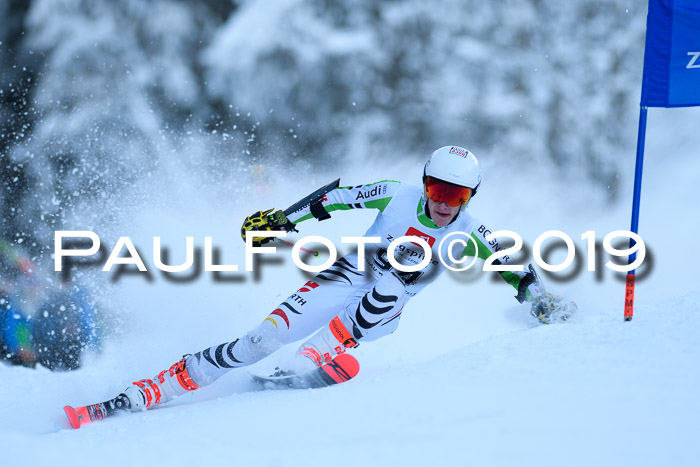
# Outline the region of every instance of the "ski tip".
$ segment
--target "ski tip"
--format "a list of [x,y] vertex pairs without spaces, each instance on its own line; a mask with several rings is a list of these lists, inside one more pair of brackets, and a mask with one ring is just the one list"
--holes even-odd
[[64,411],[72,427],[72,428],[76,429],[80,428],[80,419],[76,411],[72,406],[68,405],[64,406]]
[[336,357],[328,364],[322,366],[321,369],[332,380],[332,384],[342,383],[355,377],[359,373],[360,367],[358,360],[347,352]]

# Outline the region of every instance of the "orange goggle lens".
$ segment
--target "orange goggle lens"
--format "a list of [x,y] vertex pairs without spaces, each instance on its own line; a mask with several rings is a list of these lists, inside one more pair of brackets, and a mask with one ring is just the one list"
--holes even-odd
[[425,192],[430,199],[435,202],[445,202],[448,206],[455,207],[460,206],[468,202],[472,194],[472,190],[471,188],[459,186],[430,177],[427,177],[425,184]]

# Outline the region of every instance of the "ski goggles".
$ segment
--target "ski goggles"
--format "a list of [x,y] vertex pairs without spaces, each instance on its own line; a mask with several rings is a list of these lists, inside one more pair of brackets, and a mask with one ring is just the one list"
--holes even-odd
[[441,202],[445,202],[448,206],[453,207],[461,206],[467,203],[471,197],[472,193],[472,189],[471,188],[459,186],[428,176],[426,179],[424,186],[425,192],[429,199],[437,203]]

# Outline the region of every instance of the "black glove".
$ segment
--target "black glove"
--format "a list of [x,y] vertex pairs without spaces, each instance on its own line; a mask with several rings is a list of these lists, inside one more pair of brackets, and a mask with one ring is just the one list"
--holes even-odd
[[[288,220],[283,211],[279,210],[271,214],[274,208],[266,211],[259,211],[247,217],[244,222],[241,229],[241,236],[244,241],[246,240],[246,235],[248,231],[296,231],[295,224]],[[258,247],[273,240],[273,237],[253,237],[253,245]]]

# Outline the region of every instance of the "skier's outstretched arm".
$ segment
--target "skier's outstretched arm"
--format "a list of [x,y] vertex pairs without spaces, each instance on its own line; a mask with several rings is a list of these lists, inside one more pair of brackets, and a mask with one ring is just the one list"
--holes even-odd
[[291,222],[296,224],[314,218],[321,220],[330,219],[330,213],[339,210],[364,209],[366,208],[384,210],[400,187],[401,183],[397,181],[386,180],[363,185],[339,187],[327,193],[322,200],[287,216]]
[[[560,321],[566,321],[578,310],[575,303],[545,290],[544,284],[533,266],[529,264],[523,271],[498,271],[500,276],[517,291],[516,299],[521,303],[526,301],[531,303],[531,314],[545,324]],[[476,224],[481,226],[470,234],[474,242],[470,241],[462,256],[476,256],[485,260],[497,251],[498,245],[497,241],[486,242],[487,232],[493,232],[482,224]],[[492,263],[496,265],[507,265],[513,261],[510,256],[501,256]]]
[[[245,240],[247,231],[295,231],[298,223],[311,219],[325,220],[331,217],[330,213],[334,211],[356,209],[379,209],[382,213],[402,184],[396,181],[386,180],[369,184],[346,187],[338,187],[328,192],[320,199],[294,212],[285,215],[284,211],[271,209],[264,211],[259,211],[246,218],[241,229],[241,236]],[[272,241],[272,237],[255,237],[252,243],[256,246]]]

